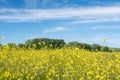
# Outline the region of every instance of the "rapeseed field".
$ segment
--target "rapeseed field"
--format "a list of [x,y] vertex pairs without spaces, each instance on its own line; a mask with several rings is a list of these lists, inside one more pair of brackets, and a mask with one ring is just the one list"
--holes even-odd
[[51,49],[43,49],[39,50],[31,49],[10,49],[7,47],[3,48],[5,49],[0,49],[0,80],[120,80],[120,53],[118,52],[108,53],[110,52],[93,52],[87,51],[83,49],[73,48],[75,49],[66,48],[50,50]]

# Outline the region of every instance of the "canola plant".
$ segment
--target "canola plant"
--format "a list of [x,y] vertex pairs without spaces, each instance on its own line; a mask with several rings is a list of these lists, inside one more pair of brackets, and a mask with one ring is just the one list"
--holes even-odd
[[50,50],[51,49],[34,50],[36,49],[10,49],[7,47],[3,49],[0,49],[0,80],[120,80],[120,53],[115,52],[111,53],[107,52],[93,52],[87,51],[83,49],[74,48],[74,49],[67,48]]

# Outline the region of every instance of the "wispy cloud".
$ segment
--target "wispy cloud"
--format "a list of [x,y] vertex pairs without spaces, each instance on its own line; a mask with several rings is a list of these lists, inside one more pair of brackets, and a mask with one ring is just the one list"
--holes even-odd
[[63,19],[70,20],[68,19],[74,20],[78,20],[70,24],[84,23],[97,22],[113,22],[120,21],[120,6],[117,7],[101,7],[85,8],[72,8],[56,9],[32,9],[34,10],[26,9],[19,9],[21,10],[15,9],[0,9],[0,21],[7,22],[5,21],[14,22],[26,22],[24,21],[28,22],[32,21],[34,22],[35,20],[35,22],[43,20],[54,20],[59,19],[57,20]]
[[120,29],[120,27],[118,26],[113,26],[115,27],[111,26],[94,26],[90,28],[93,30],[98,30],[105,29],[109,30],[107,29],[113,29],[111,30],[116,29]]
[[75,28],[71,28],[61,27],[54,27],[56,28],[47,29],[42,32],[45,33],[50,33],[63,31],[75,30]]
[[107,16],[101,17],[103,16],[99,17],[95,17],[91,19],[92,18],[80,20],[80,19],[75,20],[70,23],[67,24],[75,24],[88,23],[94,23],[107,22],[119,22],[120,20],[119,16],[120,18],[119,14],[117,17],[117,15],[115,16]]
[[93,30],[97,30],[105,28],[105,26],[94,26],[90,28]]
[[34,9],[38,7],[39,1],[40,0],[24,0],[25,2],[25,8],[32,9]]

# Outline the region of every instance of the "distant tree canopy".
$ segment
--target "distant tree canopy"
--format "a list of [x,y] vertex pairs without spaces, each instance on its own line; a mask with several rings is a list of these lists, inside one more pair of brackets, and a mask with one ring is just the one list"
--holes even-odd
[[84,43],[80,43],[76,41],[72,42],[69,42],[67,45],[68,47],[75,48],[73,47],[78,48],[82,48],[87,50],[91,50],[91,45]]
[[98,51],[107,52],[120,51],[120,49],[118,48],[113,48],[105,46],[101,46],[98,44],[92,44],[92,45],[84,43],[80,43],[75,41],[73,42],[69,42],[67,45],[68,47],[73,48],[80,48],[85,49],[91,51]]
[[37,49],[46,48],[53,48],[51,49],[58,48],[62,48],[65,44],[64,40],[60,39],[56,39],[42,38],[34,38],[36,39],[28,40],[26,41],[25,45],[28,49],[28,47]]
[[0,42],[0,47],[2,47],[3,46]]
[[11,48],[16,48],[18,46],[14,43],[8,43],[7,45]]
[[25,44],[23,44],[19,43],[18,46],[20,48],[25,48]]
[[30,39],[25,42],[25,46],[26,48],[31,47],[31,41],[33,40]]
[[98,44],[93,44],[92,46],[91,44],[92,51],[101,51],[101,46]]
[[[98,44],[94,44],[90,45],[91,44],[81,43],[76,41],[70,42],[66,44],[63,39],[56,39],[42,38],[36,38],[34,39],[30,39],[25,42],[25,44],[20,44],[16,45],[15,43],[8,43],[7,46],[9,46],[10,50],[12,48],[18,48],[16,49],[22,48],[27,49],[31,48],[38,49],[57,49],[55,48],[59,49],[64,47],[75,48],[83,49],[96,52],[96,51],[107,52],[120,52],[120,48],[113,48],[106,46],[102,46]],[[3,46],[0,42],[0,47],[1,49],[4,48],[4,44]]]

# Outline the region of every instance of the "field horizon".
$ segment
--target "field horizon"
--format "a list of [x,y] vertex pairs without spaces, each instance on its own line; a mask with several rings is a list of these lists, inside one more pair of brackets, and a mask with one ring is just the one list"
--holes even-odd
[[0,80],[120,80],[120,0],[0,0]]

